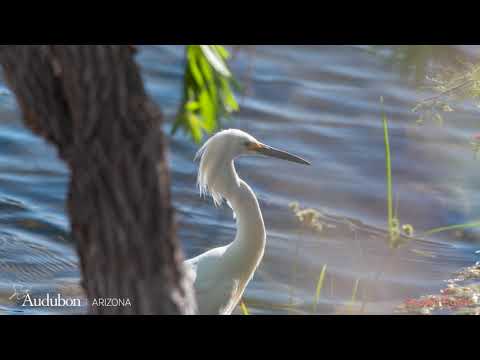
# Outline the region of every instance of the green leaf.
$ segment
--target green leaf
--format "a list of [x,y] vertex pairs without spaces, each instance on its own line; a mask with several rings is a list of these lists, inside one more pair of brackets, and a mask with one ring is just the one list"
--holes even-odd
[[230,56],[230,54],[226,48],[220,45],[213,45],[213,47],[221,57],[225,60],[227,60]]
[[220,79],[221,84],[223,93],[223,100],[225,104],[230,108],[226,110],[229,112],[237,111],[239,110],[239,106],[229,86],[228,80],[224,79]]
[[215,118],[219,112],[217,109],[219,105],[218,96],[217,86],[215,80],[215,74],[213,71],[211,66],[204,56],[199,59],[200,67],[204,74],[207,81],[207,88],[210,93],[211,101],[213,107],[213,111]]
[[187,82],[186,87],[187,85],[187,92],[186,90],[187,96],[187,101],[195,101],[196,97],[196,90],[194,86],[191,82]]
[[193,139],[196,143],[200,143],[201,140],[203,135],[201,129],[201,122],[199,118],[195,115],[193,113],[189,113],[187,117],[189,126],[190,128]]
[[202,124],[205,130],[210,133],[215,129],[216,125],[215,106],[208,92],[204,89],[200,94],[199,99],[200,105],[200,109],[203,119]]
[[198,64],[202,73],[204,76],[207,83],[214,83],[214,71],[212,70],[212,66],[206,57],[201,53],[199,54],[202,55],[198,57]]
[[217,72],[226,77],[231,77],[231,74],[222,58],[218,54],[215,50],[211,45],[200,45],[200,47],[208,61]]
[[193,112],[199,109],[200,109],[200,104],[198,102],[194,101],[190,101],[185,104],[185,109],[188,111]]
[[201,72],[197,64],[197,52],[195,46],[196,45],[190,45],[187,51],[188,65],[188,69],[189,69],[191,73],[193,78],[199,87],[203,87],[204,85],[204,80]]
[[245,87],[241,84],[233,77],[231,77],[230,81],[234,89],[239,92],[242,93],[245,91]]

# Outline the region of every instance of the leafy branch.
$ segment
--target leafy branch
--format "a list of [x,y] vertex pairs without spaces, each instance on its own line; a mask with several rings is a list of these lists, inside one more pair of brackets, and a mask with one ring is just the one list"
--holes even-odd
[[221,118],[226,117],[239,110],[239,106],[232,89],[240,90],[240,86],[234,78],[228,67],[227,62],[230,57],[229,53],[222,45],[187,45],[185,50],[187,60],[184,80],[183,99],[172,129],[172,135],[180,129],[191,136],[196,143],[200,142],[205,134],[210,134],[217,129]]

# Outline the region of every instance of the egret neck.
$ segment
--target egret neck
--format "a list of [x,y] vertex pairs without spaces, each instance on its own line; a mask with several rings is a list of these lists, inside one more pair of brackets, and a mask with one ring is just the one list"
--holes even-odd
[[219,174],[223,174],[224,178],[222,182],[225,186],[219,191],[223,197],[227,200],[235,215],[237,224],[237,232],[234,240],[229,247],[225,255],[236,267],[250,277],[258,266],[263,256],[266,242],[266,233],[262,215],[257,198],[248,184],[240,179],[235,169],[234,162],[230,161],[225,170],[219,171]]

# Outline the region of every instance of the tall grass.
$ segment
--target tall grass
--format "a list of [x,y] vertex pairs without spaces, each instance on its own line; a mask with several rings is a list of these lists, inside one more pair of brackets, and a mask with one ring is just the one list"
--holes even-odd
[[298,269],[298,265],[300,253],[300,247],[299,242],[295,242],[295,255],[294,260],[292,266],[292,270],[291,277],[292,275],[291,283],[289,289],[289,300],[290,304],[294,304],[294,295],[295,289],[294,287],[296,282]]
[[313,312],[315,313],[317,310],[317,308],[321,294],[321,291],[323,287],[326,273],[327,268],[327,264],[325,264],[322,269],[318,279],[316,288],[315,301],[313,305]]
[[360,279],[357,279],[355,282],[355,284],[352,293],[351,302],[352,307],[356,301],[358,289],[360,281]]
[[249,315],[249,312],[247,307],[244,301],[243,300],[240,304],[240,308],[242,311],[243,315]]
[[[388,241],[390,248],[394,249],[399,247],[406,240],[408,241],[412,237],[414,230],[412,225],[408,224],[401,225],[398,214],[399,201],[399,197],[397,192],[395,211],[394,212],[393,195],[391,155],[388,122],[385,112],[382,116],[385,153],[385,166],[386,176],[387,198],[387,220],[389,237]],[[408,238],[404,237],[402,238],[402,231]],[[383,105],[383,98],[382,103]]]
[[[385,156],[386,182],[387,184],[387,213],[389,236],[389,242],[391,247],[393,247],[395,243],[395,234],[393,206],[392,176],[391,165],[391,155],[390,146],[388,125],[388,121],[385,113],[383,113],[383,130],[384,134]],[[383,104],[383,97],[382,102]]]

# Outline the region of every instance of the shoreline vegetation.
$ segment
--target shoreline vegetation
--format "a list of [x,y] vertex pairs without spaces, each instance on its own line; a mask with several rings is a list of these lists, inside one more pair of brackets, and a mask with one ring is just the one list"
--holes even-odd
[[[445,280],[448,286],[441,290],[439,294],[433,294],[425,295],[415,299],[411,298],[406,299],[392,309],[393,313],[426,315],[433,314],[463,314],[480,315],[480,261],[474,265],[459,270],[452,279]],[[414,227],[410,224],[401,224],[398,215],[398,195],[397,193],[395,209],[393,203],[393,185],[390,142],[387,116],[383,114],[382,119],[385,153],[385,161],[387,200],[387,231],[383,236],[388,246],[391,250],[391,256],[395,256],[395,250],[416,240],[442,232],[467,229],[480,226],[480,222],[475,222],[439,227],[416,234]],[[339,225],[328,221],[325,215],[315,208],[302,208],[298,202],[293,202],[288,206],[303,229],[319,234],[326,229],[336,229]],[[337,314],[364,314],[369,301],[375,301],[368,298],[366,287],[363,287],[362,300],[359,305],[357,298],[361,282],[360,278],[353,283],[351,299],[338,309]],[[316,314],[327,274],[328,264],[323,264],[314,290],[312,312]],[[293,302],[294,295],[293,283],[290,287],[290,303],[280,307],[294,312],[298,306]],[[351,227],[356,241],[359,244],[364,263],[364,251],[355,231],[354,226],[348,219],[343,219],[344,223]],[[293,270],[295,279],[299,254],[299,244],[296,242],[296,246]],[[415,248],[410,248],[411,252],[419,256],[432,257],[436,256]],[[248,316],[249,312],[246,302],[242,302],[240,306],[243,314]],[[374,281],[378,281],[384,271],[378,271]],[[383,106],[383,97],[381,101]]]

